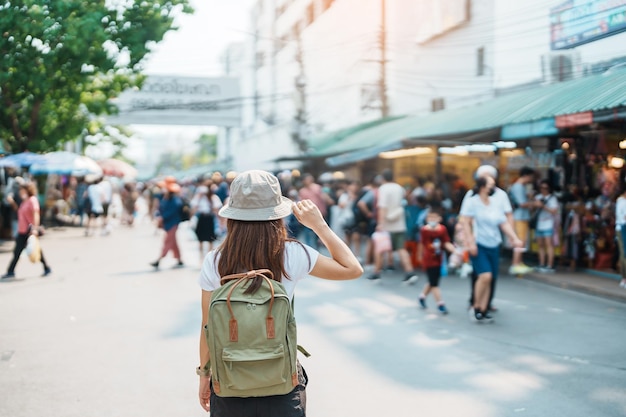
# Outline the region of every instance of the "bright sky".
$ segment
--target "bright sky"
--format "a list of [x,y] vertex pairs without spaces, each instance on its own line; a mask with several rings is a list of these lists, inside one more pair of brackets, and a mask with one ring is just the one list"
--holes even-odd
[[221,75],[221,66],[219,62],[219,56],[227,45],[233,42],[244,41],[249,34],[249,27],[250,11],[254,0],[190,0],[195,10],[194,15],[183,15],[177,21],[178,30],[169,32],[148,59],[145,66],[145,73],[152,74],[205,76]]
[[[189,76],[216,76],[223,75],[219,57],[230,43],[244,41],[249,34],[250,11],[254,0],[190,0],[196,12],[191,15],[181,15],[174,24],[180,28],[176,31],[170,31],[147,58],[144,64],[146,74],[178,75]],[[159,126],[139,126],[135,125],[130,127],[143,139],[129,141],[125,154],[140,165],[146,165],[148,169],[157,162],[161,154],[170,150],[180,150],[181,146],[191,146],[196,138],[203,132],[214,132],[215,128],[209,127]],[[89,154],[96,158],[106,158],[111,151],[105,147],[90,149]]]

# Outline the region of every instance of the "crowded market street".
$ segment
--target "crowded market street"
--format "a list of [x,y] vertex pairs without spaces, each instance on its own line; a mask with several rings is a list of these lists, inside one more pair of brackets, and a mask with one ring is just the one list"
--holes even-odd
[[[451,314],[442,317],[431,304],[426,312],[418,309],[416,299],[425,277],[414,286],[402,286],[400,273],[386,272],[376,285],[363,278],[345,283],[308,279],[299,286],[295,300],[300,342],[313,356],[300,359],[309,376],[307,412],[311,416],[410,416],[423,415],[480,417],[519,416],[626,416],[626,358],[624,352],[626,304],[557,288],[539,282],[503,276],[500,280],[495,301],[498,308],[495,323],[479,325],[467,320],[468,281],[454,276],[445,278],[441,286]],[[200,318],[197,241],[186,223],[179,230],[185,268],[174,268],[175,260],[165,257],[158,272],[149,266],[159,251],[161,235],[146,218],[133,228],[116,226],[110,235],[85,237],[81,228],[50,229],[40,241],[53,273],[42,279],[40,268],[22,258],[16,270],[17,279],[0,282],[0,417],[146,416],[161,417],[187,417],[205,415],[197,400],[198,339]],[[0,245],[0,264],[6,265],[11,258],[12,241]]]

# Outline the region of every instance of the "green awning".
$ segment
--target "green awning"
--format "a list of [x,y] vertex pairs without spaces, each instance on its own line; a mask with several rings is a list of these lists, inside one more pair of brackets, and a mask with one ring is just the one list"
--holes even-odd
[[437,144],[439,140],[453,136],[458,137],[499,128],[503,126],[538,121],[561,115],[626,107],[626,69],[619,69],[596,75],[531,89],[498,97],[476,106],[445,110],[424,115],[407,116],[345,136],[341,141],[330,143],[317,150],[317,154],[330,156],[362,149],[381,146],[419,139],[430,139],[432,144]]

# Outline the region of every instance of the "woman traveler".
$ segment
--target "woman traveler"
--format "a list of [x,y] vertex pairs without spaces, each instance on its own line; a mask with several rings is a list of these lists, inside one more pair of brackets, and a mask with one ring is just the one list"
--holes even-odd
[[[6,274],[1,277],[2,279],[15,278],[15,268],[20,258],[22,251],[26,248],[28,239],[30,235],[38,236],[38,232],[40,224],[40,206],[37,197],[37,189],[35,184],[31,182],[23,183],[19,188],[19,195],[21,202],[18,211],[18,234],[15,241],[13,257]],[[44,269],[42,277],[50,274],[51,270],[44,257],[42,251],[40,259]]]
[[463,226],[464,234],[467,238],[466,245],[470,254],[474,272],[478,275],[474,288],[474,298],[473,305],[470,311],[470,318],[478,322],[489,322],[493,320],[488,310],[491,288],[491,281],[497,279],[499,269],[500,253],[500,248],[502,241],[501,231],[509,238],[514,248],[523,248],[524,244],[515,233],[503,210],[498,208],[490,198],[495,192],[495,181],[492,177],[484,176],[477,179],[472,195],[462,207],[460,215],[460,221]]
[[211,191],[209,187],[202,185],[197,188],[195,194],[190,203],[192,214],[196,216],[197,221],[195,231],[199,243],[200,257],[201,263],[206,253],[204,250],[204,243],[208,242],[208,248],[207,252],[213,249],[213,242],[217,240],[216,231],[216,217],[218,210],[222,207],[222,203],[219,197]]
[[544,179],[540,182],[539,189],[539,194],[535,197],[534,206],[536,211],[537,221],[535,236],[538,246],[539,267],[537,269],[538,272],[547,273],[551,273],[555,272],[554,265],[555,250],[554,246],[555,218],[559,210],[559,203],[556,197],[552,194],[552,190],[549,181]]
[[[282,196],[279,182],[275,176],[263,171],[254,170],[240,173],[231,184],[231,197],[218,214],[227,219],[227,234],[222,244],[206,256],[200,273],[199,282],[202,289],[202,327],[208,323],[208,315],[212,292],[220,286],[220,277],[261,268],[269,269],[277,281],[281,283],[292,300],[296,284],[308,275],[331,280],[345,280],[357,278],[362,274],[361,266],[346,244],[330,229],[316,205],[311,200],[303,200],[296,203]],[[289,394],[263,397],[220,397],[213,391],[210,374],[199,371],[199,399],[202,407],[214,417],[247,416],[289,417],[294,416],[305,416],[305,389],[308,378],[299,365],[297,385]],[[297,219],[306,227],[315,232],[330,253],[330,257],[319,254],[318,251],[295,240],[288,238],[283,219],[291,214],[292,210]],[[200,344],[200,360],[201,366],[207,363],[210,355],[203,329],[201,329]]]
[[177,240],[176,235],[181,219],[181,212],[183,203],[178,194],[182,188],[176,183],[171,181],[165,183],[162,188],[163,194],[159,202],[158,217],[159,215],[158,224],[166,231],[163,243],[160,256],[156,261],[150,264],[153,268],[158,269],[161,260],[167,255],[169,251],[172,251],[173,255],[178,261],[176,265],[178,267],[184,266]]

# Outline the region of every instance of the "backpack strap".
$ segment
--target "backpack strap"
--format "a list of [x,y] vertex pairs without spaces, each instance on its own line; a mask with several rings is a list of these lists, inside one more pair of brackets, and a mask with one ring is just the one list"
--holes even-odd
[[274,288],[271,280],[267,275],[273,278],[273,273],[267,269],[263,269],[259,270],[254,270],[239,274],[234,274],[226,276],[221,279],[222,284],[236,279],[237,281],[230,289],[228,293],[226,302],[231,317],[229,321],[230,341],[234,342],[238,342],[238,325],[232,309],[231,300],[232,295],[237,286],[246,281],[258,277],[262,277],[269,285],[271,293],[270,303],[266,320],[266,334],[268,339],[272,339],[275,338],[275,332],[274,319],[272,315],[272,310],[274,302]]

